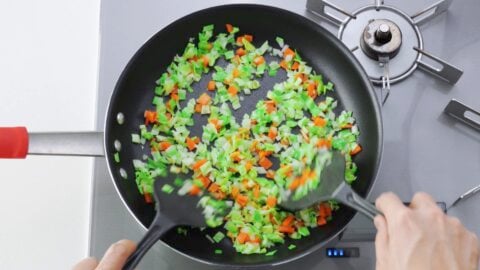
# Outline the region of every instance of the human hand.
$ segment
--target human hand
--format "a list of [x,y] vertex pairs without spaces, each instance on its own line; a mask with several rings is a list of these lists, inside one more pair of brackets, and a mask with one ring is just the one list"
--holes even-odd
[[392,193],[384,193],[376,201],[377,208],[384,213],[384,216],[377,216],[374,221],[377,230],[377,234],[375,242],[377,263],[375,269],[380,270],[477,270],[479,261],[479,244],[477,236],[465,228],[457,218],[447,216],[440,209],[430,195],[423,193],[417,193],[413,198],[409,207],[406,207],[398,197]]
[[106,252],[99,264],[95,258],[87,258],[81,261],[73,267],[73,270],[121,270],[126,262],[129,256],[134,252],[136,248],[136,244],[129,240],[122,240],[118,242],[113,244],[112,244]]

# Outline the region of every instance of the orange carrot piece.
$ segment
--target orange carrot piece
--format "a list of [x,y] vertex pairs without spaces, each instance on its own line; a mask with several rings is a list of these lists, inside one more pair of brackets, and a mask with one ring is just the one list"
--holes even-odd
[[309,96],[313,99],[315,99],[317,97],[317,93],[316,89],[317,87],[315,83],[309,83],[307,87],[307,92]]
[[331,141],[327,139],[321,139],[317,142],[316,146],[319,148],[325,147],[326,148],[331,148]]
[[207,90],[212,91],[213,91],[217,88],[216,87],[215,81],[212,80],[208,82],[207,86]]
[[272,167],[273,164],[268,158],[264,157],[259,160],[259,165],[261,166],[267,170],[271,167]]
[[226,24],[225,27],[226,25],[226,29],[228,33],[231,33],[233,30],[233,26],[230,24]]
[[320,117],[314,117],[313,119],[314,125],[320,127],[324,127],[327,123],[327,122],[324,118]]
[[288,226],[292,225],[293,222],[295,218],[293,215],[289,215],[283,220],[281,225],[284,226]]
[[286,70],[288,69],[288,65],[286,61],[284,60],[283,59],[280,63],[280,67]]
[[150,204],[154,203],[153,202],[152,194],[150,193],[144,192],[144,198],[146,203]]
[[300,66],[301,65],[297,62],[294,62],[291,68],[293,70],[298,70]]
[[295,231],[294,227],[288,226],[280,226],[278,230],[279,230],[279,232],[290,234],[295,232]]
[[327,218],[331,216],[332,212],[330,205],[327,203],[321,203],[319,207],[319,212],[318,212],[320,217]]
[[277,128],[273,126],[271,126],[269,130],[268,137],[273,140],[277,137]]
[[200,177],[199,175],[199,179],[202,183],[205,188],[206,188],[210,185],[211,181],[207,176],[205,176],[201,175]]
[[287,48],[284,52],[284,54],[283,52],[284,57],[290,56],[294,57],[295,56],[295,52],[290,48]]
[[246,34],[243,36],[247,41],[252,42],[253,42],[253,36],[251,35]]
[[362,147],[361,146],[357,144],[355,148],[350,152],[350,155],[353,156],[357,154],[362,151]]
[[271,170],[268,170],[266,174],[266,178],[270,179],[274,179],[275,175],[275,171]]
[[238,78],[240,75],[240,71],[236,68],[234,68],[232,72],[233,78]]
[[196,104],[195,107],[195,112],[200,113],[202,108],[202,105],[200,104]]
[[238,90],[234,85],[230,85],[228,89],[228,93],[232,96],[234,96],[238,94]]
[[157,112],[155,111],[151,111],[147,110],[144,112],[145,124],[147,125],[151,123],[156,123],[157,121]]
[[186,142],[187,148],[191,151],[192,151],[197,147],[197,143],[192,139],[188,137],[186,138]]
[[197,103],[201,105],[207,105],[211,102],[211,98],[208,94],[204,93],[198,98]]
[[166,142],[160,142],[158,146],[158,148],[160,151],[164,151],[168,149],[171,145],[171,143],[164,141]]
[[248,197],[244,195],[240,194],[238,194],[235,199],[237,203],[243,207],[247,204],[248,200]]
[[322,226],[326,225],[327,223],[327,222],[326,218],[319,216],[317,218],[317,225]]
[[294,190],[298,188],[300,185],[300,178],[297,178],[295,179],[290,183],[289,188],[290,190]]
[[248,234],[243,232],[240,232],[237,237],[237,239],[238,243],[243,244],[249,241],[250,240]]
[[267,113],[271,113],[275,111],[276,109],[276,105],[275,101],[271,100],[267,100],[266,102],[265,100],[266,108]]
[[190,189],[189,194],[193,196],[198,195],[200,194],[201,190],[198,186],[194,185],[192,185],[192,187]]
[[231,159],[236,162],[240,162],[241,160],[241,156],[239,151],[234,151],[236,152],[233,152],[230,156]]
[[232,187],[231,192],[232,197],[235,199],[239,194],[239,188],[237,187]]
[[218,192],[220,190],[220,186],[219,185],[215,183],[211,183],[211,184],[208,189],[208,191],[209,191],[213,193]]
[[205,55],[203,56],[202,57],[203,66],[206,67],[209,65],[209,60],[208,56]]
[[276,197],[270,196],[268,198],[267,196],[266,204],[270,207],[275,207],[277,202],[277,201]]
[[265,60],[263,56],[258,56],[254,58],[253,63],[257,66],[261,65],[261,64],[265,63]]
[[207,162],[207,159],[202,159],[193,164],[192,169],[192,170],[196,171],[197,170]]
[[236,55],[241,57],[242,56],[246,55],[246,51],[242,48],[240,48],[236,50]]

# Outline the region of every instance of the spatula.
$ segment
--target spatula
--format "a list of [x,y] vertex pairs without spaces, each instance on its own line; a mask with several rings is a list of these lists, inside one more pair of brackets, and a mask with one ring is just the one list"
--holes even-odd
[[133,270],[151,247],[161,238],[163,234],[175,227],[182,225],[193,227],[206,227],[207,225],[204,217],[202,213],[203,208],[199,208],[198,203],[201,197],[195,196],[181,196],[174,192],[168,194],[162,191],[162,187],[166,184],[170,184],[167,179],[157,179],[154,184],[154,193],[156,204],[156,215],[147,232],[138,244],[136,251],[129,257],[123,269],[126,270]]
[[[356,193],[345,181],[345,158],[339,151],[333,151],[331,162],[322,170],[320,178],[320,183],[316,189],[311,191],[304,197],[295,201],[292,197],[294,196],[289,196],[280,203],[280,206],[286,210],[293,211],[304,209],[318,203],[332,199],[334,199],[348,206],[372,219],[377,215],[382,214],[376,207]],[[315,164],[315,159],[312,163]]]

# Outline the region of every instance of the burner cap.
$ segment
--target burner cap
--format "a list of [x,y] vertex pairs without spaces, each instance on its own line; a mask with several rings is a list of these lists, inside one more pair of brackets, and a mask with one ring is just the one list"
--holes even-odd
[[419,28],[408,15],[393,7],[383,5],[379,7],[373,6],[366,6],[352,13],[352,17],[342,22],[340,28],[338,37],[349,47],[365,69],[372,82],[381,85],[384,74],[384,70],[380,63],[381,58],[389,57],[389,65],[390,81],[392,84],[402,80],[410,75],[417,67],[417,61],[422,56],[412,48],[417,47],[423,50],[423,41]]
[[362,49],[371,59],[377,60],[381,57],[388,57],[391,59],[397,55],[402,43],[402,35],[401,31],[397,25],[393,22],[389,20],[383,19],[378,19],[376,20],[370,20],[369,23],[364,30],[360,43]]

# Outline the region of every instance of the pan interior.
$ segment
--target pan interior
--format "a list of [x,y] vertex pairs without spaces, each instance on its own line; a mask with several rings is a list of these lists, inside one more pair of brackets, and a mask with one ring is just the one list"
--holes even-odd
[[[140,147],[131,143],[131,133],[138,133],[138,126],[144,122],[143,115],[144,110],[153,108],[152,101],[154,94],[155,82],[171,62],[174,56],[183,51],[190,37],[196,37],[204,25],[214,24],[216,31],[223,31],[226,22],[239,27],[241,32],[254,35],[254,46],[266,40],[273,45],[277,36],[283,37],[290,46],[296,48],[309,65],[327,80],[335,83],[335,90],[332,96],[339,101],[339,109],[346,109],[353,112],[361,133],[359,141],[364,150],[354,160],[359,168],[358,179],[352,187],[361,195],[366,195],[374,182],[380,158],[382,141],[380,112],[371,85],[362,69],[354,57],[335,37],[319,26],[299,15],[272,7],[253,5],[228,5],[203,10],[178,20],[156,34],[135,54],[119,78],[108,109],[105,133],[107,160],[117,189],[127,206],[144,227],[148,227],[154,218],[155,212],[153,206],[146,204],[143,197],[138,191],[134,178],[133,159],[141,159],[144,153]],[[352,210],[343,207],[334,214],[334,220],[323,227],[312,230],[310,236],[299,240],[287,240],[286,244],[277,246],[277,252],[274,256],[256,255],[243,255],[236,253],[228,239],[214,245],[206,238],[205,234],[213,235],[216,231],[210,228],[204,231],[192,230],[185,236],[178,234],[174,229],[164,236],[163,241],[176,250],[199,260],[224,266],[247,265],[271,265],[294,259],[310,253],[324,245],[328,241],[342,231],[355,214]],[[263,87],[250,96],[246,96],[241,109],[235,112],[237,119],[245,113],[249,113],[259,98],[263,98],[274,83],[284,80],[283,76],[279,75],[273,79],[267,76],[261,82]],[[205,92],[206,79],[192,86],[196,97]],[[121,141],[120,163],[114,162],[113,155],[117,151],[114,146],[114,140]],[[201,120],[196,118],[196,124],[192,131],[193,134],[201,134]],[[117,115],[121,112],[124,116],[124,124],[118,124]],[[217,256],[213,251],[219,248],[223,250],[223,254]],[[298,247],[292,251],[287,248],[291,242]],[[126,172],[126,180],[120,172],[120,168]]]

